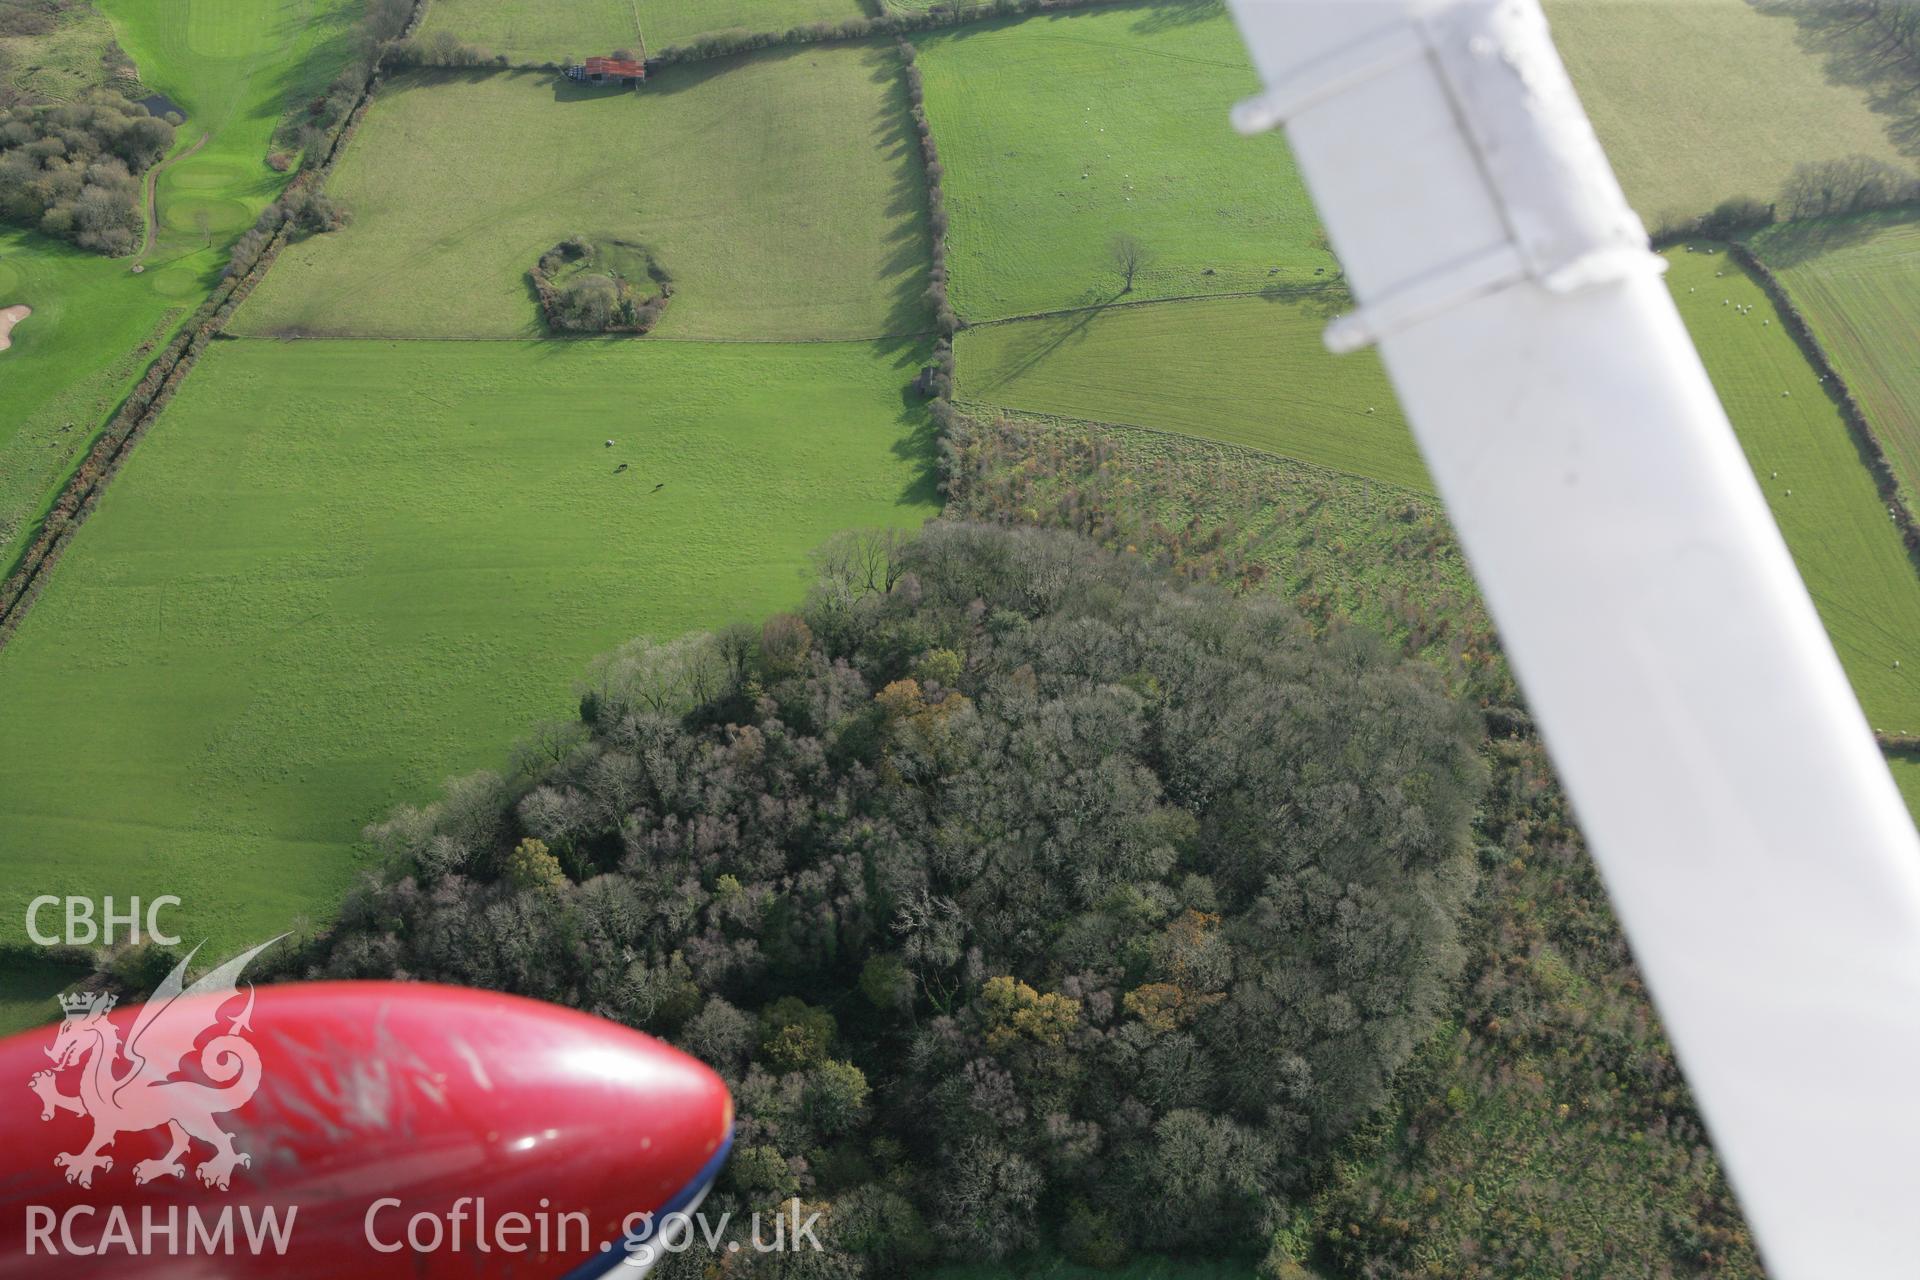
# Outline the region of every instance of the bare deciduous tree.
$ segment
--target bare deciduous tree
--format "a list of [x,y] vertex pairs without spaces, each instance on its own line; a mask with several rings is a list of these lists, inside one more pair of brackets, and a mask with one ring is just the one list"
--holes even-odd
[[851,596],[891,592],[902,572],[902,553],[912,540],[910,535],[898,528],[870,528],[845,531],[833,538],[815,554],[815,561],[821,577],[830,585],[841,589]]
[[1860,212],[1913,199],[1918,185],[1911,176],[1878,159],[1863,155],[1854,155],[1845,158],[1798,164],[1781,193],[1789,217],[1797,219]]
[[1131,292],[1137,274],[1145,259],[1145,251],[1139,240],[1131,234],[1121,233],[1115,235],[1110,243],[1110,255],[1114,266],[1123,278],[1123,293]]

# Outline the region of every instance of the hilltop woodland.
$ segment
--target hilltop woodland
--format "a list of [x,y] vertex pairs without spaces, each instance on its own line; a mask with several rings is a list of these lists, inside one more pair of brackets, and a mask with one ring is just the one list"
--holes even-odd
[[[1318,636],[1287,603],[1192,584],[1066,533],[939,522],[918,536],[845,536],[823,552],[821,578],[801,610],[717,635],[630,644],[600,662],[582,687],[578,722],[550,728],[520,752],[510,773],[468,777],[425,811],[404,809],[372,832],[390,871],[355,897],[299,965],[314,976],[423,978],[511,991],[591,1010],[672,1039],[723,1072],[739,1104],[737,1144],[715,1203],[737,1211],[797,1197],[823,1212],[829,1253],[804,1260],[806,1275],[896,1275],[933,1256],[993,1257],[1045,1243],[1103,1265],[1136,1250],[1260,1251],[1336,1144],[1388,1097],[1391,1081],[1442,1012],[1462,960],[1458,922],[1473,885],[1470,825],[1483,785],[1477,717],[1445,693],[1431,667],[1405,662],[1363,631]],[[738,1274],[802,1262],[746,1250],[674,1261]]]
[[77,103],[15,107],[0,115],[0,218],[105,254],[125,254],[134,248],[142,229],[140,174],[167,154],[174,140],[174,126],[149,114],[145,108],[102,90]]

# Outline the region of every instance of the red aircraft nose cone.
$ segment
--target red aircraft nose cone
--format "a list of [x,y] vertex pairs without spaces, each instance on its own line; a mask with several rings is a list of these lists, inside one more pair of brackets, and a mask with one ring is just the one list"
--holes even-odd
[[731,1139],[732,1103],[720,1078],[693,1059],[640,1033],[569,1010],[490,993],[412,984],[333,983],[260,988],[224,996],[184,996],[143,1023],[142,1007],[73,1014],[62,1025],[0,1041],[0,1091],[15,1080],[14,1103],[0,1102],[0,1276],[116,1270],[150,1276],[558,1276],[610,1268],[662,1215],[694,1205],[720,1169]]

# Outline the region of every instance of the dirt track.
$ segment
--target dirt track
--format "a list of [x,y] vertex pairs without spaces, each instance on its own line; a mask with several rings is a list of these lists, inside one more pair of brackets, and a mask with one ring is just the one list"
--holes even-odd
[[142,243],[134,258],[135,264],[143,264],[154,246],[159,230],[159,215],[157,197],[157,182],[162,172],[173,164],[198,152],[210,140],[210,134],[203,133],[201,137],[185,150],[169,157],[148,169],[143,180],[143,200],[145,216]]
[[0,351],[8,349],[11,345],[10,333],[17,323],[31,315],[31,308],[24,305],[16,305],[0,309]]

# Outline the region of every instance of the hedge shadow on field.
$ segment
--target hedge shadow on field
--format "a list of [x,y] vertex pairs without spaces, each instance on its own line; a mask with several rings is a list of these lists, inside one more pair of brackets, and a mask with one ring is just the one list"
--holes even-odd
[[896,505],[905,506],[923,505],[937,509],[944,503],[939,467],[939,430],[925,399],[910,385],[903,385],[900,392],[901,408],[897,420],[904,432],[890,447],[894,456],[913,466],[912,477],[896,498]]
[[[351,65],[355,56],[360,28],[353,22],[341,22],[309,48],[303,57],[279,63],[267,83],[286,114],[296,113],[305,103],[326,93],[327,81],[315,79],[314,68],[345,68]],[[285,175],[276,175],[283,184]],[[188,128],[192,128],[193,122],[189,117]]]
[[1123,295],[1118,291],[1103,301],[1084,308],[1034,318],[1040,337],[1033,349],[980,385],[978,398],[990,399],[992,394],[1036,368],[1068,347],[1084,342],[1087,331],[1098,318],[1112,308]]
[[1878,17],[1870,6],[1838,0],[1752,0],[1758,13],[1790,17],[1799,27],[1798,44],[1821,60],[1829,82],[1861,89],[1871,110],[1888,117],[1888,134],[1898,150],[1910,157],[1920,157],[1920,19],[1907,24],[1912,12],[1902,5],[1886,5]]
[[1275,305],[1288,305],[1314,318],[1329,321],[1351,309],[1353,302],[1342,275],[1320,284],[1275,284],[1249,294],[1227,294],[1198,298],[1151,298],[1128,302],[1123,292],[1115,292],[1081,307],[1037,315],[1008,317],[991,323],[1018,322],[1031,325],[1042,333],[1034,349],[981,385],[976,399],[991,399],[991,393],[1018,379],[1071,346],[1080,344],[1095,321],[1109,312],[1178,305],[1190,302],[1218,301],[1234,297],[1249,297]]
[[885,212],[888,221],[886,271],[899,280],[888,306],[884,335],[875,341],[875,352],[892,357],[896,368],[912,363],[923,339],[932,329],[932,307],[927,291],[931,283],[932,251],[931,207],[924,163],[904,81],[904,69],[892,47],[870,49],[868,63],[872,70],[871,81],[882,88],[881,103],[869,131],[878,159],[893,175],[893,190]]
[[1147,11],[1131,28],[1135,34],[1147,35],[1193,25],[1206,21],[1218,14],[1222,7],[1217,0],[1161,0],[1141,7]]
[[1139,0],[1135,3],[1112,3],[1005,16],[982,15],[977,19],[927,32],[943,41],[964,42],[981,35],[1023,25],[1039,27],[1068,23],[1092,13],[1136,13],[1140,15],[1132,27],[1132,33],[1146,35],[1198,24],[1221,14],[1225,10],[1221,0]]
[[1904,206],[1858,214],[1806,219],[1774,224],[1766,230],[1763,244],[1756,244],[1755,249],[1767,265],[1777,270],[1803,265],[1826,254],[1867,241],[1884,229],[1920,219],[1920,206]]

